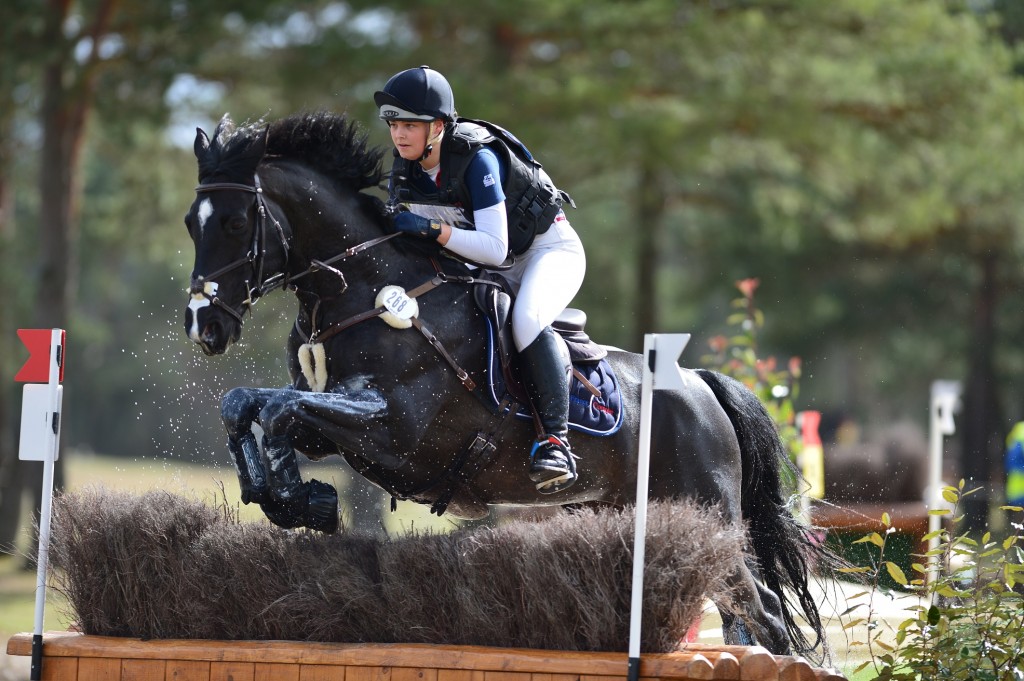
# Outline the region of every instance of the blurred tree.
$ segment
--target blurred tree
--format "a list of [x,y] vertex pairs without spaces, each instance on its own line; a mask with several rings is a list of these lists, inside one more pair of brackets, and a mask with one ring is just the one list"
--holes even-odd
[[[484,2],[472,13],[453,15],[428,2],[413,9],[388,2],[396,29],[387,35],[406,66],[426,61],[450,75],[462,113],[508,122],[564,178],[607,176],[593,186],[619,186],[618,193],[590,197],[599,208],[572,216],[592,253],[601,251],[601,237],[613,241],[615,256],[591,258],[605,267],[624,267],[633,273],[620,315],[632,322],[628,334],[611,340],[635,346],[642,332],[658,329],[666,309],[690,288],[719,293],[724,282],[756,274],[772,285],[790,313],[779,318],[779,337],[816,362],[831,348],[868,343],[858,365],[873,364],[880,383],[915,375],[920,404],[935,373],[965,376],[964,474],[986,483],[1001,440],[999,392],[1014,382],[994,372],[999,347],[1011,346],[998,310],[1002,292],[1022,282],[1012,265],[1022,248],[1018,183],[1021,176],[1021,86],[1012,78],[1012,54],[986,32],[987,22],[969,3],[917,0],[902,3],[798,0],[770,3],[685,3],[651,0],[623,4],[564,0],[503,6]],[[680,242],[704,257],[697,259],[664,247],[682,218],[689,222]],[[617,280],[594,270],[591,281]],[[617,218],[604,226],[601,213]],[[593,287],[607,296],[608,285]]]
[[33,136],[27,110],[36,94],[30,84],[34,69],[41,63],[45,51],[39,43],[22,40],[36,28],[38,13],[32,1],[13,0],[0,6],[0,28],[3,46],[20,45],[21,49],[6,51],[0,62],[0,286],[6,292],[4,305],[0,307],[0,375],[4,380],[0,392],[0,552],[12,544],[21,502],[21,473],[16,444],[16,420],[20,412],[20,386],[11,380],[26,356],[14,332],[28,307],[25,301],[31,290],[28,279],[31,274],[23,266],[23,256],[17,236],[16,204],[25,198],[15,180],[27,169],[23,159]]
[[[734,68],[715,74],[721,111],[738,114],[738,135],[723,135],[720,148],[734,147],[750,154],[749,161],[719,158],[725,185],[740,188],[737,215],[746,217],[753,229],[709,234],[705,246],[736,266],[775,269],[772,278],[798,302],[787,336],[809,338],[819,345],[830,336],[822,321],[859,342],[885,336],[874,348],[885,353],[886,340],[905,340],[907,327],[916,327],[909,352],[919,354],[929,335],[944,340],[943,354],[928,356],[917,401],[923,404],[928,382],[940,374],[965,376],[962,473],[987,487],[1001,435],[998,385],[1013,385],[993,371],[999,336],[996,309],[1007,284],[1022,282],[1010,265],[1022,246],[1019,194],[1013,189],[1022,173],[1020,104],[1024,90],[1011,76],[1011,53],[990,38],[974,13],[949,11],[950,4],[933,2],[829,4],[791,2],[787,8],[738,12],[708,33],[719,39],[700,48],[706,56],[718,47]],[[825,291],[833,302],[826,318],[816,318],[813,296]],[[984,523],[987,496],[979,494],[967,516]],[[806,290],[815,269],[823,279],[843,286]],[[889,376],[910,377],[906,366],[888,362]],[[784,43],[786,59],[759,52],[765,45],[779,54]],[[872,358],[877,370],[887,365]],[[729,97],[729,87],[743,97]]]
[[[1011,53],[958,0],[724,2],[535,0],[513,3],[484,0],[465,13],[437,0],[419,3],[362,0],[340,3],[179,2],[151,7],[92,1],[66,4],[61,37],[65,94],[84,93],[81,79],[93,72],[97,120],[88,139],[79,280],[91,292],[74,307],[82,316],[69,370],[82,371],[78,386],[104,371],[104,397],[124,392],[142,359],[146,389],[173,403],[187,390],[216,392],[210,374],[235,377],[254,370],[219,357],[215,373],[186,359],[173,366],[147,359],[144,343],[178,334],[157,311],[192,260],[183,232],[152,228],[178,217],[189,201],[194,161],[188,151],[168,151],[160,132],[167,124],[187,144],[197,119],[205,126],[229,109],[241,119],[323,107],[342,109],[367,122],[375,141],[389,143],[372,107],[372,95],[394,71],[424,63],[439,69],[452,80],[460,113],[505,124],[525,141],[581,206],[569,215],[588,247],[588,279],[576,301],[593,312],[591,335],[605,342],[637,348],[643,332],[687,328],[711,337],[720,331],[733,281],[758,276],[769,322],[763,341],[806,360],[803,398],[843,402],[871,416],[924,401],[931,378],[963,376],[988,395],[970,401],[987,422],[996,418],[1008,387],[1021,382],[1024,358],[1010,340],[1024,330],[1004,291],[1021,289],[1018,178],[1021,174],[1020,87],[1010,76]],[[82,411],[83,441],[127,447],[163,427],[177,438],[192,438],[194,428],[158,422],[162,410],[149,407],[130,425],[95,398]],[[25,63],[45,25],[38,3],[13,3],[21,27],[0,49]],[[23,112],[42,101],[39,77],[15,105]],[[106,7],[111,12],[102,41],[87,36]],[[993,429],[989,423],[968,437],[977,452]],[[142,326],[123,309],[143,299]],[[0,276],[19,276],[30,257]],[[247,325],[249,343],[259,333]]]
[[[247,31],[237,29],[259,20],[278,25],[300,9],[296,3],[268,2],[254,4],[238,0],[162,3],[121,3],[116,0],[48,0],[44,3],[13,2],[5,5],[5,28],[14,32],[2,46],[4,64],[12,63],[3,78],[32,88],[38,103],[39,165],[38,266],[34,284],[32,323],[36,328],[68,327],[79,279],[78,237],[81,193],[81,156],[89,120],[94,111],[110,116],[129,130],[141,120],[167,122],[166,92],[177,77],[206,65],[224,80],[242,75],[243,60],[216,60],[217,53],[239,54],[253,39]],[[10,544],[18,524],[19,493],[4,495],[5,514],[0,517],[0,545]],[[26,484],[38,498],[41,482],[37,466],[28,466]],[[11,443],[0,436],[0,462],[12,461]],[[3,466],[0,470],[6,481],[0,487],[11,489],[10,477],[21,467]],[[237,26],[235,31],[210,17],[231,18]],[[5,133],[10,125],[3,119]],[[60,463],[56,483],[60,484]]]

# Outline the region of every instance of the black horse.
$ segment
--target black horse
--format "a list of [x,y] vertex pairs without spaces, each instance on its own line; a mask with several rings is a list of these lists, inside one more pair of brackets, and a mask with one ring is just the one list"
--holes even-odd
[[[642,364],[640,355],[609,348],[607,358],[618,377],[625,414],[618,432],[608,437],[574,436],[574,448],[581,457],[578,482],[564,493],[540,496],[527,476],[528,448],[534,431],[527,420],[506,417],[507,405],[495,406],[475,387],[487,381],[488,321],[473,297],[473,271],[422,240],[392,237],[386,204],[365,190],[380,186],[382,150],[370,147],[356,124],[332,113],[313,113],[237,127],[225,115],[210,138],[199,128],[195,142],[200,184],[185,221],[197,251],[185,324],[190,337],[209,355],[222,353],[240,337],[244,314],[260,295],[280,286],[295,291],[300,307],[287,346],[292,385],[279,389],[234,388],[222,400],[222,415],[246,503],[255,500],[278,525],[334,531],[337,521],[337,497],[333,487],[317,481],[302,482],[296,463],[295,450],[314,460],[339,453],[360,473],[399,499],[410,499],[462,517],[482,517],[490,505],[626,505],[635,499]],[[725,519],[747,523],[751,551],[748,565],[736,566],[734,599],[721,604],[728,643],[760,643],[777,654],[816,652],[824,631],[808,585],[808,563],[821,555],[790,511],[782,491],[781,472],[788,459],[771,418],[756,397],[741,384],[716,372],[684,370],[685,392],[659,391],[654,401],[649,490],[652,498],[694,498],[719,507]],[[408,296],[390,304],[379,295],[387,287],[402,287]],[[817,641],[810,645],[793,613],[803,616]],[[250,429],[257,421],[265,433],[261,450]],[[419,314],[411,318],[399,308],[415,304]]]

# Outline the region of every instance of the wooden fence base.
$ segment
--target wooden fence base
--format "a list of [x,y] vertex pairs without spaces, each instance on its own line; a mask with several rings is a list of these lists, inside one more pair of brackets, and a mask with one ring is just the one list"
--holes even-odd
[[[90,636],[69,632],[52,632],[45,634],[42,679],[52,681],[346,681],[621,681],[628,674],[626,653],[600,653],[417,644],[342,644],[272,641],[143,640]],[[640,681],[721,679],[743,681],[843,681],[837,672],[814,668],[801,658],[771,655],[764,648],[689,644],[684,651],[641,656]],[[31,634],[17,634],[8,641],[8,655],[31,655]]]

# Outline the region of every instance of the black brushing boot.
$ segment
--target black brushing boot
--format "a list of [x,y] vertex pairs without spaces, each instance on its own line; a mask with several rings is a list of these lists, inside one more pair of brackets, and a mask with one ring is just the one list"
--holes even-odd
[[522,378],[534,408],[538,414],[544,433],[534,444],[531,450],[529,475],[541,494],[551,494],[567,489],[577,480],[575,458],[569,449],[568,436],[569,380],[571,367],[563,344],[551,327],[546,327],[534,341],[520,352]]
[[262,503],[270,500],[266,470],[259,447],[252,432],[247,432],[238,440],[228,437],[228,448],[233,457],[233,461],[240,485],[241,499],[244,504],[255,503]]
[[270,498],[259,505],[274,524],[287,529],[303,526],[326,533],[336,532],[338,525],[338,499],[336,490],[330,485],[314,479],[306,483],[302,482],[294,451],[286,435],[270,438],[264,436],[264,450],[269,466],[269,478]]

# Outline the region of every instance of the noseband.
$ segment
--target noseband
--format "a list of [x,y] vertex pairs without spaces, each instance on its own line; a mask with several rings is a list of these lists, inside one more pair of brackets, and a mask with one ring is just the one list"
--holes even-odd
[[[251,310],[252,305],[262,296],[275,289],[286,284],[289,246],[280,222],[271,215],[265,199],[258,175],[254,175],[254,182],[252,186],[246,184],[226,182],[202,184],[194,188],[197,194],[227,190],[254,193],[256,209],[256,221],[251,248],[245,256],[209,274],[193,277],[190,286],[190,293],[203,295],[212,304],[222,309],[242,324],[242,315],[220,299],[215,292],[206,292],[205,283],[212,281],[237,268],[248,265],[252,268],[254,285],[247,282],[247,297],[242,306]],[[285,267],[280,272],[263,279],[263,272],[265,256],[268,220],[273,222],[285,253]]]

